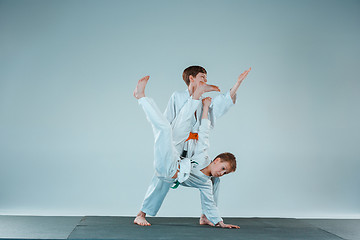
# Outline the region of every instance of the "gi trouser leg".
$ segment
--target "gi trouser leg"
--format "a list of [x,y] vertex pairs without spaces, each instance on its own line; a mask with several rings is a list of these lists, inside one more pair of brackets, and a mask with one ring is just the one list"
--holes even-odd
[[154,136],[154,167],[157,175],[160,179],[171,181],[171,178],[175,175],[177,168],[177,160],[179,159],[179,155],[173,145],[172,138],[172,128],[167,120],[160,111],[155,103],[151,98],[143,97],[138,100],[144,111],[147,119],[150,123],[152,127]]
[[[159,177],[155,174],[152,179],[145,196],[144,200],[142,204],[141,211],[145,213],[150,215],[155,216],[159,210],[170,188],[173,183],[159,179]],[[173,130],[173,143],[179,145],[183,144],[188,136],[191,129],[191,120],[193,117],[193,115],[196,110],[201,102],[202,101],[197,100],[189,99],[180,112],[172,126]],[[144,100],[140,100],[139,102],[145,102]],[[177,157],[180,157],[179,153],[177,153]],[[159,111],[155,114],[158,115]],[[149,99],[145,101],[149,102]],[[182,150],[182,147],[179,148]]]
[[167,182],[160,179],[155,175],[154,175],[147,190],[144,200],[141,207],[141,211],[152,216],[155,216],[159,210],[170,188],[173,184],[174,183]]

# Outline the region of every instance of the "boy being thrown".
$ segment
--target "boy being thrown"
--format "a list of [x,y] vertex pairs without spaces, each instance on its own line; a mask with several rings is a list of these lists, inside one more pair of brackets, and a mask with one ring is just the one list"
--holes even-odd
[[[218,209],[214,200],[212,187],[211,176],[220,177],[236,170],[236,161],[234,156],[230,153],[223,153],[219,155],[211,162],[207,153],[209,142],[210,122],[208,118],[208,112],[211,101],[210,98],[199,100],[203,93],[211,91],[219,91],[218,87],[201,83],[192,96],[185,104],[179,113],[176,122],[171,125],[160,111],[152,99],[145,97],[145,88],[150,76],[147,76],[139,80],[134,92],[134,96],[142,107],[148,120],[152,126],[155,139],[154,148],[154,165],[157,177],[162,180],[168,182],[179,182],[182,186],[198,188],[201,194],[201,202],[203,212],[212,223],[224,228],[239,228],[239,226],[229,224],[225,224],[220,216]],[[203,101],[203,108],[202,119],[198,135],[198,141],[194,155],[191,159],[187,158],[180,160],[180,154],[172,142],[185,141],[191,129],[190,121],[197,108]]]

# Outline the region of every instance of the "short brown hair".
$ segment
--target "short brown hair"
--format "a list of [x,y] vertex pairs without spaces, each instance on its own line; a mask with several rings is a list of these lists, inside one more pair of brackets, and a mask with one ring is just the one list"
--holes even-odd
[[183,79],[188,86],[189,86],[190,82],[189,76],[197,77],[195,76],[199,73],[202,73],[207,74],[206,70],[203,67],[199,66],[191,66],[187,68],[183,71]]
[[228,162],[230,166],[230,171],[234,171],[235,173],[236,167],[236,158],[233,154],[228,152],[223,152],[225,153],[222,153],[217,156],[216,156],[214,160],[218,158],[220,158],[221,162]]

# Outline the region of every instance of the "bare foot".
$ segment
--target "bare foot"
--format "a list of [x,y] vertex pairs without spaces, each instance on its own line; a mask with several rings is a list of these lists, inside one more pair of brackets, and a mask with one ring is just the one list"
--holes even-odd
[[146,85],[149,79],[149,76],[144,76],[146,77],[141,78],[138,82],[136,87],[133,93],[133,94],[136,99],[141,99],[139,98],[145,97],[145,91],[144,93]]
[[207,218],[203,213],[200,218],[199,223],[201,225],[207,225],[214,226],[214,224],[209,220]]
[[151,226],[151,224],[147,221],[145,217],[146,215],[145,213],[140,211],[139,213],[134,220],[134,224],[136,224],[142,226]]
[[200,82],[198,87],[196,89],[193,95],[194,100],[195,99],[199,99],[202,95],[203,94],[207,92],[216,91],[220,92],[220,90],[217,86],[213,85],[209,85],[204,82]]

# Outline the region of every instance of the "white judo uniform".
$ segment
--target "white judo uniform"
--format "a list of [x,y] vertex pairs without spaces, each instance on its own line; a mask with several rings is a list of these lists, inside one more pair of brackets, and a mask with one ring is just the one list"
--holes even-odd
[[[139,104],[143,107],[145,113],[148,120],[152,126],[155,140],[154,149],[154,164],[156,175],[161,181],[170,183],[176,180],[171,178],[176,172],[180,159],[179,154],[175,146],[173,141],[181,141],[185,141],[191,128],[191,119],[193,114],[201,103],[201,101],[189,98],[179,113],[177,118],[172,126],[159,110],[154,102],[149,98],[145,97],[138,100]],[[182,161],[188,160],[192,162],[189,174],[180,184],[184,186],[198,188],[200,192],[201,200],[202,210],[209,220],[215,224],[222,221],[216,204],[214,199],[213,190],[213,184],[210,176],[205,175],[200,171],[211,163],[211,161],[208,155],[210,126],[211,122],[207,119],[202,119],[198,133],[198,141],[194,151],[194,156],[189,159],[180,160]],[[179,173],[182,174],[182,166]],[[177,180],[179,181],[180,177]]]
[[[145,196],[141,209],[144,213],[155,216],[160,208],[165,197],[173,183],[164,180],[160,178],[155,174],[152,179]],[[177,123],[183,121],[182,117],[179,118],[181,112],[187,101],[191,99],[188,89],[184,91],[177,91],[173,93],[169,101],[166,109],[164,113],[165,118],[167,119],[173,130]],[[230,90],[225,94],[220,94],[213,98],[209,111],[210,127],[214,127],[216,120],[227,112],[234,103],[230,96]],[[184,148],[187,152],[186,158],[194,156],[197,140],[191,139],[185,142],[183,136],[177,136],[177,134],[183,134],[178,130],[173,132],[173,141],[175,149],[181,154]],[[199,104],[195,114],[191,114],[190,118],[191,132],[198,133],[200,125],[202,113],[202,104]],[[218,193],[220,178],[211,178],[213,185],[212,189],[215,202],[217,204],[218,197]],[[204,210],[203,213],[208,217]]]

